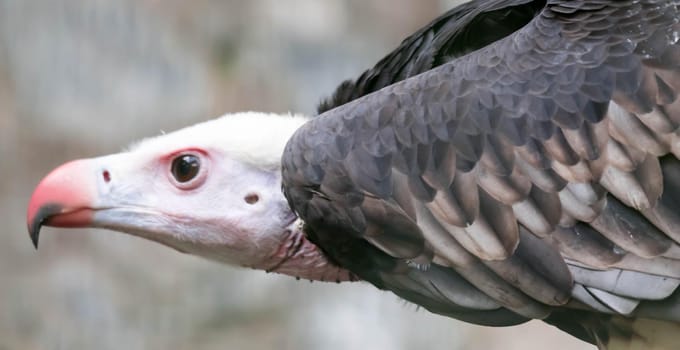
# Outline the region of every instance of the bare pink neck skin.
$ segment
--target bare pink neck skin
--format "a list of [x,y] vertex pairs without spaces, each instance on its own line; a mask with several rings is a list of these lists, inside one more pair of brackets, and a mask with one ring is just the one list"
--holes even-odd
[[268,272],[274,272],[293,276],[299,279],[305,279],[317,281],[332,282],[356,281],[360,279],[350,271],[337,266],[329,261],[319,247],[308,240],[300,228],[296,228],[291,231],[287,231],[285,236],[276,252],[268,259],[255,268],[262,269]]

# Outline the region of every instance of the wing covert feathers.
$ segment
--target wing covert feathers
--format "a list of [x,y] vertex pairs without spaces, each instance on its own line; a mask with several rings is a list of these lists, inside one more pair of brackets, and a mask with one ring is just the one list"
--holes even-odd
[[[333,260],[380,287],[388,289],[431,310],[477,323],[513,324],[529,318],[541,318],[558,325],[559,310],[572,309],[604,314],[680,320],[680,306],[675,302],[680,282],[680,101],[679,1],[550,1],[534,19],[519,30],[484,47],[324,113],[301,128],[287,145],[283,161],[284,189],[290,204],[314,231],[316,241]],[[499,311],[497,321],[481,320],[491,310]],[[592,332],[587,340],[605,342]]]

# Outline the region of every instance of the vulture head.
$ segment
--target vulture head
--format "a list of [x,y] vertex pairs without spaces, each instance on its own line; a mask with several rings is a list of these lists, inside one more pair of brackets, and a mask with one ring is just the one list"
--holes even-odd
[[283,116],[253,113],[240,113],[209,121],[136,143],[125,152],[96,158],[72,161],[55,169],[40,182],[30,200],[27,216],[27,224],[33,243],[37,247],[41,226],[70,227],[98,227],[122,232],[152,240],[183,252],[234,265],[279,272],[307,279],[339,281],[349,279],[350,274],[328,262],[322,252],[304,237],[301,222],[289,207],[281,189],[280,159],[287,140],[306,119],[299,116]]

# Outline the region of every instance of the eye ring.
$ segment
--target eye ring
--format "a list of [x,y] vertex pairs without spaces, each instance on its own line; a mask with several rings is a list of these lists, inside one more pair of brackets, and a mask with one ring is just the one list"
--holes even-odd
[[207,159],[202,154],[195,152],[183,152],[172,156],[169,167],[169,177],[174,185],[178,188],[184,190],[189,190],[194,189],[201,185],[205,180],[207,173]]

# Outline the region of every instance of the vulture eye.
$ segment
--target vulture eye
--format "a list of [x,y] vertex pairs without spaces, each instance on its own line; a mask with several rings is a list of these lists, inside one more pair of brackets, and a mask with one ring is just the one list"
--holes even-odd
[[198,156],[191,154],[185,154],[177,156],[172,162],[171,169],[172,174],[174,178],[178,183],[183,184],[188,182],[192,180],[199,174],[201,163],[200,159]]

